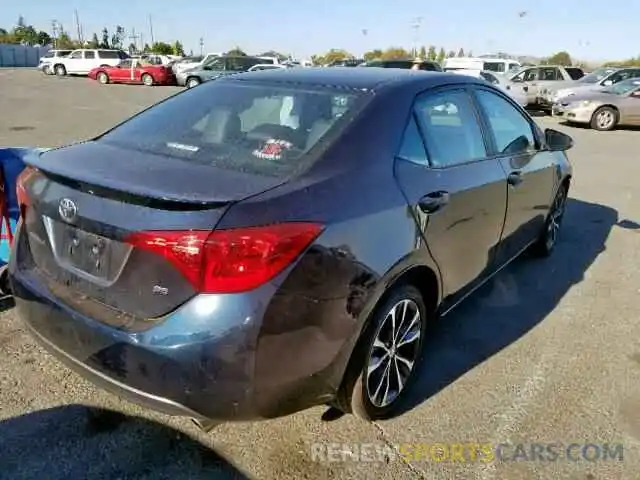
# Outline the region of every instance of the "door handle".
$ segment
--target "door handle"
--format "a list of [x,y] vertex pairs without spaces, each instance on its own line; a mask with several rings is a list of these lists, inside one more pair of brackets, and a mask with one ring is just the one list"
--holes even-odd
[[507,177],[507,181],[509,185],[513,186],[517,186],[522,183],[523,180],[521,172],[517,171],[512,173]]
[[449,192],[439,191],[437,192],[433,192],[424,196],[419,200],[418,205],[422,212],[427,214],[431,214],[436,212],[440,210],[448,204],[449,200]]

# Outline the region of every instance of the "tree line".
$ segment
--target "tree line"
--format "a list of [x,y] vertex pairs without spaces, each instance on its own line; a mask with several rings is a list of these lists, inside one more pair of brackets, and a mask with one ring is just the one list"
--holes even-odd
[[154,53],[168,55],[185,55],[184,47],[180,41],[170,43],[159,41],[152,44],[145,44],[141,49],[132,42],[126,45],[126,33],[124,27],[118,25],[111,31],[105,26],[100,33],[93,33],[88,41],[82,41],[75,39],[66,31],[62,25],[58,25],[55,37],[44,31],[38,30],[32,25],[28,25],[21,15],[14,27],[9,29],[0,28],[0,44],[14,44],[30,46],[51,46],[57,49],[71,50],[81,48],[121,49],[127,50],[131,53]]
[[[75,39],[59,24],[55,38],[48,33],[26,23],[25,19],[21,16],[14,27],[8,29],[0,28],[0,44],[18,44],[30,46],[52,46],[58,49],[93,48],[118,49],[127,50],[131,53],[150,53],[185,56],[185,51],[182,43],[177,40],[171,43],[161,41],[143,45],[141,49],[133,42],[126,45],[126,33],[124,28],[118,24],[111,31],[105,26],[99,34],[94,32],[89,41],[82,41]],[[399,59],[418,58],[443,63],[446,58],[472,56],[472,52],[461,48],[456,51],[434,46],[423,46],[416,50],[410,51],[400,47],[390,47],[386,49],[374,49],[367,52],[361,58],[366,61],[377,59]],[[331,49],[325,53],[313,55],[311,60],[316,64],[322,65],[357,57],[343,49]],[[569,66],[574,64],[574,60],[568,52],[561,51],[541,60],[540,64],[548,64]],[[640,66],[640,56],[626,60],[605,62],[604,66]],[[240,47],[236,47],[225,54],[230,55],[246,55]],[[288,59],[289,55],[273,51],[269,51],[262,55],[276,56]],[[194,55],[192,50],[188,55]]]

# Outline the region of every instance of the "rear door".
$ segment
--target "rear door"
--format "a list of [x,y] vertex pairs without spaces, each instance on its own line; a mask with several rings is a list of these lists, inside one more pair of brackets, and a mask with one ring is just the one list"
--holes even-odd
[[507,198],[506,176],[499,161],[487,157],[487,145],[483,136],[478,115],[468,91],[460,87],[423,93],[416,100],[412,117],[407,127],[396,165],[396,175],[417,220],[430,251],[441,271],[446,305],[451,305],[493,270],[495,253],[503,227]]
[[560,178],[560,173],[554,160],[556,153],[542,150],[542,145],[539,129],[527,114],[509,99],[500,93],[478,86],[474,92],[491,138],[491,152],[499,161],[507,174],[508,194],[508,207],[499,256],[500,263],[508,261],[539,236],[544,226],[546,215],[549,210],[555,188]]

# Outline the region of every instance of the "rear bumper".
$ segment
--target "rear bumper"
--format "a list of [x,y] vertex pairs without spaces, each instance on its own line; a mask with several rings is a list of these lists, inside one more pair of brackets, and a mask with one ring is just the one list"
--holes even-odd
[[[97,321],[68,306],[49,290],[39,272],[25,263],[19,227],[10,262],[10,273],[17,313],[35,337],[53,356],[101,388],[130,401],[169,415],[186,416],[201,420],[228,421],[258,420],[283,416],[333,399],[360,329],[346,309],[347,299],[325,294],[326,301],[318,299],[316,288],[327,291],[325,282],[319,282],[315,288],[298,290],[297,286],[309,281],[306,267],[284,275],[286,282],[275,281],[248,293],[233,295],[198,295],[144,331],[131,332]],[[358,272],[342,268],[330,270],[339,276],[327,283],[343,285]]]

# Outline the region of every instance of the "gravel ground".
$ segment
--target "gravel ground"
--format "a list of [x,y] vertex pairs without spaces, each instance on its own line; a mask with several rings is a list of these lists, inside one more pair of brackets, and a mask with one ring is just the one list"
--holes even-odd
[[[640,130],[625,130],[603,133],[556,125],[573,136],[577,144],[571,152],[575,175],[561,243],[550,260],[518,260],[439,325],[428,345],[427,363],[410,411],[398,418],[372,425],[349,416],[323,422],[321,407],[278,420],[248,424],[224,424],[205,436],[186,420],[156,415],[97,390],[44,353],[25,332],[8,304],[0,315],[0,479],[131,478],[250,478],[271,479],[328,478],[517,479],[637,479],[640,471],[640,341],[636,338],[640,287],[638,236],[640,205],[636,191],[640,168],[637,158]],[[101,86],[86,79],[45,77],[31,70],[0,70],[0,145],[54,146],[85,138],[180,90],[168,87]],[[452,452],[472,444],[495,448],[502,443],[505,456],[500,462],[481,455],[474,461],[460,461]],[[102,408],[116,413],[103,425],[86,423],[87,408]],[[429,447],[442,443],[450,456],[442,459]],[[622,445],[624,461],[608,457],[617,445]],[[581,447],[566,448],[572,444],[592,444],[582,456]],[[555,126],[552,120],[540,118],[542,126]]]

